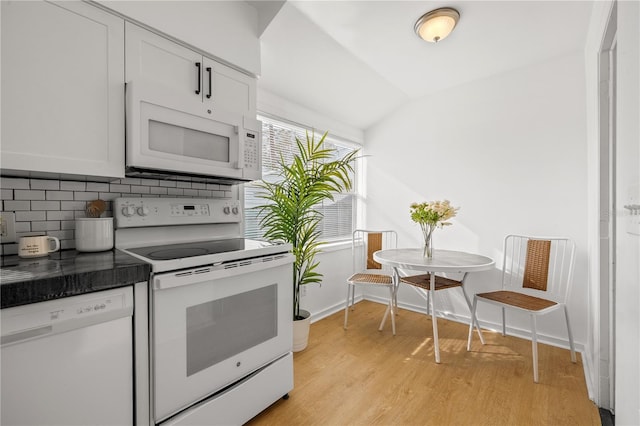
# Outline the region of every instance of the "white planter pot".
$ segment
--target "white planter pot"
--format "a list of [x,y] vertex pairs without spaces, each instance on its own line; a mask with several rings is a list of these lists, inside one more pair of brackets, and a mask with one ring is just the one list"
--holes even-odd
[[310,322],[310,314],[308,311],[300,309],[300,315],[305,318],[301,320],[293,320],[293,351],[296,352],[304,350],[307,347],[309,334]]

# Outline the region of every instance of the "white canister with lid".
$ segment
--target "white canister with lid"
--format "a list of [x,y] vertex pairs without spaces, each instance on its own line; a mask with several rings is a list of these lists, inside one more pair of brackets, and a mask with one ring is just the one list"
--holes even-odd
[[76,218],[75,239],[76,250],[82,252],[95,252],[109,250],[113,248],[114,242],[114,238],[113,217],[107,217],[105,218]]

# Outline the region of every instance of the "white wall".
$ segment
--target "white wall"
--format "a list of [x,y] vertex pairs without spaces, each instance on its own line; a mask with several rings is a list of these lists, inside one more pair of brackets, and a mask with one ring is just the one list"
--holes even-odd
[[[437,231],[434,238],[436,248],[456,249],[480,253],[499,260],[503,237],[509,233],[540,235],[564,235],[574,239],[578,247],[574,286],[569,303],[575,339],[579,343],[585,342],[587,311],[586,206],[585,82],[582,52],[578,52],[551,61],[480,80],[426,97],[406,106],[365,132],[365,152],[368,156],[365,199],[367,227],[393,227],[399,231],[399,245],[418,247],[422,242],[418,226],[411,221],[408,214],[410,202],[446,198],[461,208],[453,226]],[[567,339],[561,312],[539,321],[539,330],[550,341],[563,344]],[[470,293],[497,288],[498,272],[492,271],[471,275],[468,280]],[[468,309],[459,294],[442,292],[441,301],[453,315],[468,319]],[[499,310],[483,305],[478,309],[480,320],[499,322]],[[401,289],[400,303],[425,304],[407,289]],[[527,329],[529,325],[527,317],[513,315],[510,325]]]
[[260,44],[258,36],[258,18],[256,9],[243,1],[159,1],[155,0],[131,1],[97,0],[98,3],[137,21],[193,46],[221,60],[244,70],[253,75],[260,75]]
[[275,94],[260,87],[260,80],[258,80],[257,108],[259,112],[270,114],[293,122],[301,125],[310,127],[322,131],[329,131],[329,135],[336,136],[361,144],[364,142],[364,132],[360,129],[345,123],[327,117],[297,103],[283,98]]
[[[346,300],[346,280],[352,273],[351,253],[350,246],[344,246],[342,249],[326,251],[318,255],[317,259],[320,263],[318,270],[323,276],[323,280],[321,284],[309,284],[302,287],[301,308],[307,310],[312,313],[311,321],[315,322],[339,310],[344,309],[344,305]],[[357,298],[362,294],[358,291]]]

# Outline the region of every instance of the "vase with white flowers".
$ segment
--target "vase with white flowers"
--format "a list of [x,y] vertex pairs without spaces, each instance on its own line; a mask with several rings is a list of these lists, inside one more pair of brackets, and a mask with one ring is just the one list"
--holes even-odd
[[448,199],[443,201],[433,201],[418,203],[412,203],[410,206],[410,215],[412,220],[420,225],[423,234],[424,242],[424,246],[423,253],[425,257],[431,259],[433,256],[433,247],[432,238],[433,232],[436,227],[442,228],[451,224],[448,220],[456,216],[459,207],[452,207]]

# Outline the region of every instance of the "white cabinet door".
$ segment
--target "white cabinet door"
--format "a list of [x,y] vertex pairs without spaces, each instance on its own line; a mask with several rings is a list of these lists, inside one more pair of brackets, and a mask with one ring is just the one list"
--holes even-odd
[[249,115],[254,117],[256,113],[256,83],[255,79],[192,50],[131,23],[126,23],[126,82],[134,82],[140,80],[150,81],[163,85],[177,94],[181,94],[204,103],[207,108],[224,110]]
[[1,166],[3,170],[28,171],[109,177],[124,177],[124,21],[102,10],[81,2],[1,1],[2,38],[1,115],[2,125]]
[[204,58],[205,69],[212,68],[212,85],[213,97],[212,101],[215,108],[220,108],[232,112],[236,112],[255,117],[256,113],[256,79],[210,59]]
[[141,80],[155,82],[171,89],[176,93],[185,95],[195,99],[202,100],[204,89],[202,79],[203,69],[202,56],[198,53],[128,22],[125,27],[126,49],[126,82],[133,82]]

